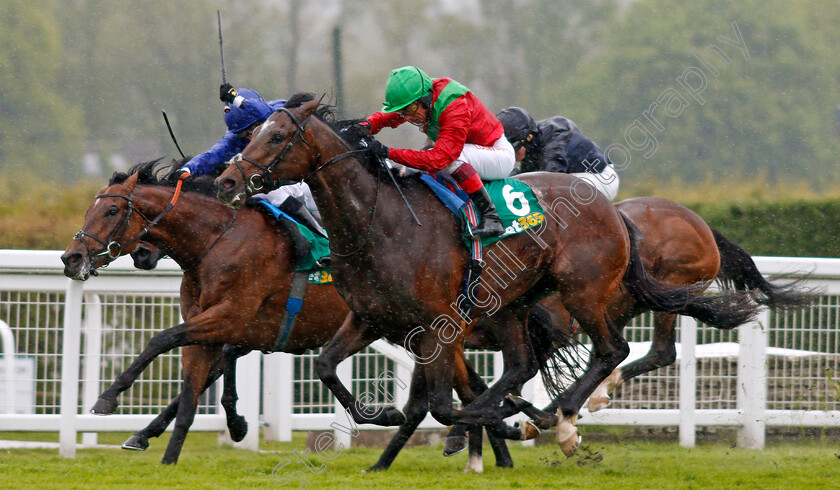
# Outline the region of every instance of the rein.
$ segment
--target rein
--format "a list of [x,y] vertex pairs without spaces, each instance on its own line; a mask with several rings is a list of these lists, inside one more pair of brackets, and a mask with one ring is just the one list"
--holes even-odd
[[[172,198],[158,216],[151,220],[133,206],[133,194],[135,189],[133,186],[129,195],[119,194],[104,194],[96,195],[95,199],[110,197],[115,197],[126,199],[127,205],[120,221],[104,241],[81,229],[73,236],[84,244],[89,259],[102,256],[108,257],[105,267],[121,255],[122,250],[141,240],[161,219],[173,209],[179,198],[183,180],[179,180],[176,185],[175,191]],[[131,215],[135,212],[146,221],[147,225],[139,234],[123,246],[119,243],[125,235]],[[82,238],[87,237],[102,245],[105,249],[96,255],[92,253],[87,243]]]
[[224,229],[220,233],[209,246],[204,251],[195,262],[190,266],[186,268],[182,268],[182,272],[186,273],[192,270],[200,264],[201,262],[210,251],[227,232],[233,225],[237,218],[237,209],[233,208],[234,213],[232,219]]

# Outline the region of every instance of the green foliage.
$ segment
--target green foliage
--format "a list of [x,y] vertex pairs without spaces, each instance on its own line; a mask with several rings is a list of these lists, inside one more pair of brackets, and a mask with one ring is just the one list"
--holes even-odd
[[784,203],[728,204],[707,204],[692,206],[710,225],[723,233],[753,255],[784,256],[840,257],[840,241],[837,237],[837,227],[840,223],[840,199],[832,199],[817,201],[796,201]]
[[[659,181],[677,176],[690,181],[713,175],[719,181],[752,179],[757,171],[775,182],[792,176],[813,175],[812,185],[837,182],[835,168],[840,142],[833,130],[833,113],[840,85],[831,68],[837,66],[826,39],[810,34],[811,26],[797,2],[750,0],[744,2],[647,0],[632,3],[625,14],[608,31],[603,52],[583,65],[574,85],[558,89],[557,100],[565,101],[562,111],[577,121],[583,129],[605,147],[617,143],[628,149],[632,159],[624,174],[628,180],[641,179]],[[840,4],[823,2],[820,11],[827,11],[836,18]],[[626,159],[616,152],[610,156],[620,162]],[[681,83],[698,88],[694,93]]]

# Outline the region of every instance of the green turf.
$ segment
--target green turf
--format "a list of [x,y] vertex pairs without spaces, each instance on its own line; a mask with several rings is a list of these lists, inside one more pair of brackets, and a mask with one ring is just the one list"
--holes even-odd
[[[462,473],[466,453],[443,459],[440,447],[414,447],[403,452],[387,473],[360,473],[378,458],[380,450],[373,448],[355,448],[343,451],[330,461],[310,453],[312,465],[324,465],[320,474],[313,473],[294,457],[293,450],[305,451],[305,439],[300,433],[289,443],[263,442],[261,448],[274,451],[257,453],[217,446],[216,434],[194,433],[189,435],[178,466],[163,466],[158,464],[169,436],[151,440],[152,447],[145,452],[132,452],[116,449],[79,449],[76,459],[59,458],[57,450],[3,450],[0,454],[0,488],[156,488],[161,487],[208,488],[277,487],[271,476],[277,464],[287,459],[290,463],[275,473],[278,481],[296,471],[306,475],[308,488],[521,488],[653,488],[657,489],[698,488],[837,488],[840,477],[840,450],[835,443],[810,441],[770,445],[763,451],[737,449],[726,443],[703,444],[691,449],[682,448],[675,442],[632,441],[624,442],[585,442],[575,457],[566,459],[553,444],[527,448],[515,443],[510,445],[516,468],[496,469],[491,451],[486,447],[485,472],[480,475]],[[3,433],[0,439],[35,440],[56,440],[26,433]],[[120,444],[128,434],[99,434],[101,444]],[[297,488],[303,479],[288,482],[287,488]]]

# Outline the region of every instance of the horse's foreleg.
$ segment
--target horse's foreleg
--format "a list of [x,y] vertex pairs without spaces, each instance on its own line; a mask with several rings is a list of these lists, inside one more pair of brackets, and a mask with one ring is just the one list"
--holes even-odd
[[366,406],[355,398],[339,379],[336,372],[336,368],[339,363],[367,346],[379,338],[379,334],[371,327],[367,321],[359,318],[351,311],[339,330],[317,359],[315,363],[319,378],[328,388],[344,408],[349,411],[355,422],[386,426],[402,425],[405,421],[405,417],[395,406],[377,410]]
[[[146,427],[137,432],[131,436],[121,445],[122,449],[131,450],[142,451],[148,448],[149,444],[148,439],[155,437],[159,437],[166,429],[169,424],[176,416],[179,404],[180,396],[172,400],[168,406]],[[223,365],[223,361],[220,357],[214,363],[211,369],[203,391],[205,391],[222,375]],[[188,351],[189,346],[184,349],[185,356]]]
[[184,363],[182,368],[184,373],[184,381],[179,401],[178,411],[170,440],[161,462],[163,464],[176,464],[189,429],[194,419],[199,397],[207,380],[210,369],[213,361],[219,357],[219,346],[202,346],[193,350],[193,356],[183,357]]
[[386,471],[428,413],[428,400],[425,376],[422,366],[416,366],[413,372],[408,400],[403,409],[404,414],[406,418],[406,422],[400,426],[397,432],[389,442],[379,459],[368,471]]
[[244,439],[248,429],[246,419],[236,412],[236,405],[238,398],[236,387],[236,362],[238,358],[250,352],[250,349],[238,347],[228,344],[223,347],[224,376],[223,393],[221,399],[221,404],[225,412],[227,424],[231,438],[234,442],[238,442]]
[[127,370],[119,374],[111,386],[100,394],[90,412],[97,415],[109,415],[115,412],[118,405],[116,398],[119,394],[128,389],[147,366],[159,355],[177,347],[188,345],[186,322],[162,331],[152,337],[144,350],[132,363]]

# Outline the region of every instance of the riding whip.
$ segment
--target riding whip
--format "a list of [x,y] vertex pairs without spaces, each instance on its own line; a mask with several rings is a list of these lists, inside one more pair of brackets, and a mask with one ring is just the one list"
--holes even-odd
[[[422,227],[422,224],[419,219],[416,215],[411,206],[405,197],[400,187],[387,164],[385,159],[381,157],[380,162],[381,166],[385,169],[386,175],[387,173],[394,184],[401,198],[406,205],[411,215],[415,222],[418,226]],[[362,146],[367,147],[367,143],[363,140],[361,143]]]
[[224,60],[223,49],[223,42],[221,21],[220,12],[221,11],[217,10],[217,15],[219,38],[220,52],[221,62],[222,80],[226,85],[226,77]]
[[171,126],[166,112],[162,110],[162,114],[172,140],[181,155],[182,158],[185,158],[185,155],[181,149],[178,143]]

